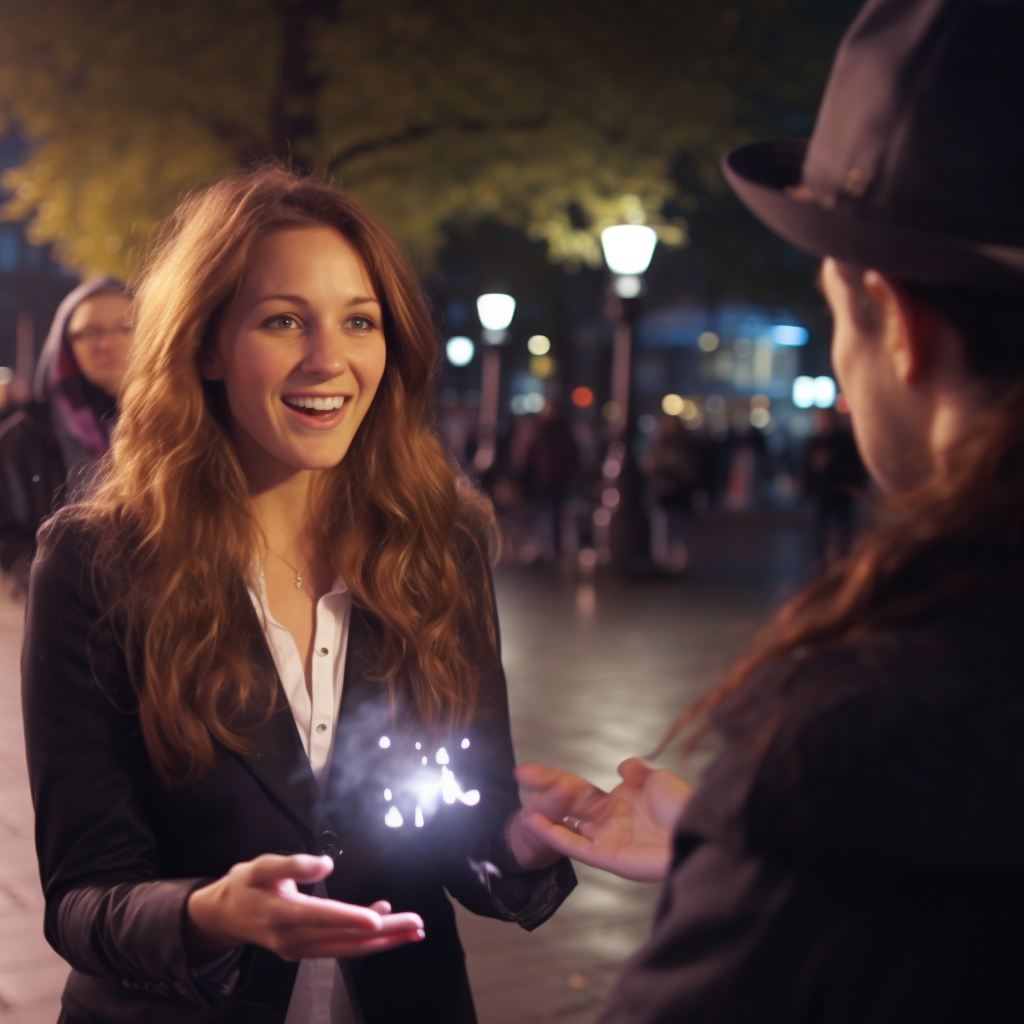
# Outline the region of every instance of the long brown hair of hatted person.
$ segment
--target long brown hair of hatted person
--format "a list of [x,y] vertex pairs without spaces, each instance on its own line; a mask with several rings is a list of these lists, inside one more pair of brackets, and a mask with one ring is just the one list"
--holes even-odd
[[94,492],[55,520],[81,522],[96,545],[95,565],[108,598],[109,619],[123,622],[146,747],[159,773],[172,784],[200,777],[214,766],[217,746],[244,752],[251,746],[236,724],[255,707],[265,720],[273,711],[273,681],[257,677],[246,644],[245,616],[252,613],[245,587],[262,547],[245,477],[227,430],[222,385],[201,381],[198,364],[215,342],[219,319],[242,281],[249,255],[263,238],[282,229],[324,224],[337,230],[361,255],[382,305],[387,363],[379,390],[343,462],[320,477],[313,527],[319,556],[346,581],[355,606],[369,611],[379,624],[378,678],[393,688],[400,675],[410,679],[413,698],[428,722],[465,719],[473,710],[477,685],[497,645],[491,601],[477,603],[466,571],[486,577],[486,561],[494,533],[491,506],[455,471],[430,428],[431,401],[438,358],[437,338],[413,269],[399,246],[356,202],[329,184],[273,165],[229,178],[184,200],[159,237],[137,292],[135,338],[115,436]]
[[[712,729],[710,714],[756,672],[763,672],[763,685],[783,691],[796,661],[816,650],[853,643],[862,636],[978,600],[1024,590],[1024,327],[1024,294],[973,293],[903,284],[905,294],[954,327],[962,341],[966,371],[990,401],[988,410],[975,430],[951,452],[944,472],[911,491],[882,500],[883,523],[867,534],[849,555],[795,595],[756,637],[751,649],[720,682],[679,717],[659,746],[658,753],[686,731],[693,730],[683,750],[689,753]],[[878,310],[863,284],[864,268],[837,262],[838,271],[851,291],[854,321],[869,334],[878,328]],[[789,701],[783,700],[779,714],[765,723],[760,741],[766,747],[786,716]],[[828,688],[828,678],[820,678],[810,685]],[[800,701],[812,695],[801,690]]]

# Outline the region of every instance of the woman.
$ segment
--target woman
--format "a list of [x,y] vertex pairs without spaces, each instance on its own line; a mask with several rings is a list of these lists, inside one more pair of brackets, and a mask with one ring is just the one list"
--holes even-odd
[[833,315],[832,359],[866,466],[889,498],[889,520],[782,611],[754,653],[697,707],[722,744],[694,796],[674,774],[626,761],[620,788],[606,796],[574,776],[537,766],[522,770],[522,778],[561,800],[553,816],[531,815],[530,824],[563,852],[633,878],[668,877],[652,936],[622,974],[599,1024],[805,1022],[817,1024],[1010,1023],[1024,1019],[1020,917],[1024,891],[1024,712],[1020,644],[1024,605],[1024,208],[1020,201],[1024,146],[1005,118],[1010,97],[1023,93],[1024,5],[985,0],[871,0],[841,47],[811,144],[758,144],[729,154],[726,175],[747,206],[784,237],[823,258],[819,284]]
[[130,299],[122,282],[109,276],[84,282],[65,297],[58,308],[36,367],[34,398],[0,425],[0,530],[0,568],[10,576],[18,592],[26,588],[40,523],[68,499],[68,495],[87,479],[100,456],[106,451],[116,419],[116,400],[126,367],[132,331],[129,313]]
[[452,470],[425,422],[437,344],[412,271],[395,243],[351,200],[326,185],[268,168],[223,182],[182,204],[138,291],[136,341],[120,421],[102,478],[89,498],[55,517],[33,569],[23,661],[26,731],[49,940],[73,968],[63,999],[63,1021],[470,1022],[475,1017],[447,890],[473,911],[535,927],[552,913],[574,884],[570,867],[524,830],[518,810],[505,690],[487,562],[490,511]]

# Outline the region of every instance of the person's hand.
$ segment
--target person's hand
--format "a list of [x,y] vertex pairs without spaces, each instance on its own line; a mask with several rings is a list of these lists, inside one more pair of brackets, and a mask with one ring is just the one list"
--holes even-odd
[[637,757],[624,761],[617,770],[624,781],[608,794],[576,775],[543,765],[522,765],[516,772],[519,782],[535,791],[524,804],[522,815],[523,831],[534,835],[534,842],[559,853],[625,878],[640,881],[659,881],[666,877],[670,865],[672,836],[675,824],[693,789],[681,777],[665,769],[652,769]]
[[360,957],[424,939],[423,920],[415,913],[394,914],[385,900],[363,907],[302,894],[297,885],[315,883],[327,877],[333,869],[332,859],[301,854],[286,856],[266,854],[234,866],[222,878],[191,893],[186,907],[186,946],[191,963],[206,963],[242,944],[260,945],[290,962],[307,958]]

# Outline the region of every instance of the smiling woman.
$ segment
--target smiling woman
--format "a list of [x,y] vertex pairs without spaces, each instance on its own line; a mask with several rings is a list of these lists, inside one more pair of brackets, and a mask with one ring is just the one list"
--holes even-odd
[[[472,910],[533,928],[551,915],[575,882],[567,862],[529,838],[521,823],[488,560],[490,506],[453,470],[429,428],[429,398],[438,345],[415,277],[401,250],[355,203],[329,185],[272,168],[229,179],[185,201],[168,227],[138,290],[137,331],[118,429],[94,493],[51,522],[31,582],[24,665],[26,724],[49,940],[72,965],[62,1020],[239,1021],[334,1024],[475,1019],[447,890]],[[445,771],[479,799],[408,808],[409,830],[397,806],[424,741],[461,754]]]

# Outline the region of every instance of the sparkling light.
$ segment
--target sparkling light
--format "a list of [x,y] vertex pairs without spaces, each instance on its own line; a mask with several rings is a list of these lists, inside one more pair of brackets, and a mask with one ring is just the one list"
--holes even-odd
[[384,819],[386,826],[393,828],[398,828],[402,826],[404,822],[403,817],[397,807],[391,806]]
[[470,746],[470,741],[468,738],[464,738],[460,745],[462,749],[468,749]]
[[591,389],[581,386],[573,389],[571,396],[572,404],[579,408],[587,408],[593,404],[594,400],[594,395]]
[[392,791],[389,788],[385,788],[384,793],[384,800],[391,801],[393,797]]
[[549,354],[551,347],[551,343],[549,338],[543,335],[535,335],[530,337],[527,343],[528,351],[535,356],[543,356]]
[[643,289],[643,283],[642,278],[638,275],[620,275],[615,277],[613,285],[615,293],[619,298],[626,299],[630,299],[638,297],[641,293]]
[[390,739],[386,736],[382,736],[379,740],[379,744],[380,748],[385,749],[389,748],[391,744]]
[[422,810],[419,806],[416,806],[414,819],[415,827],[420,828],[424,826],[424,818]]
[[449,757],[445,748],[443,747],[436,752],[435,759],[438,764],[445,765],[449,764]]

